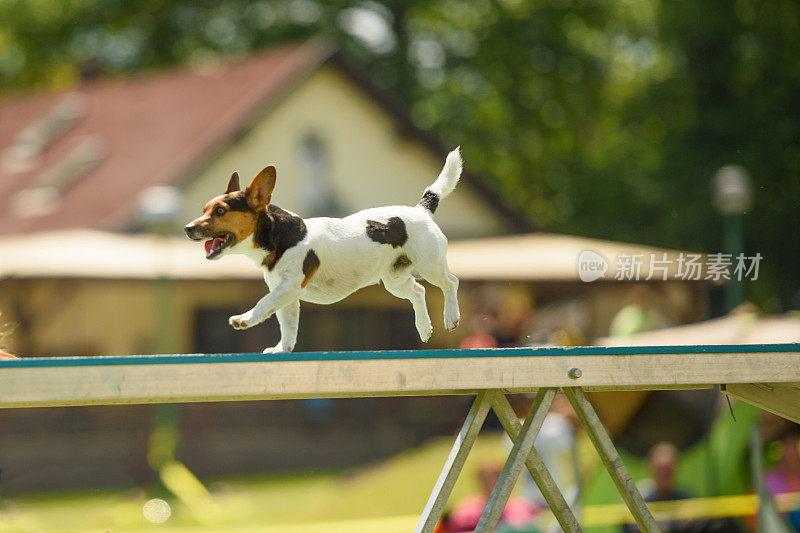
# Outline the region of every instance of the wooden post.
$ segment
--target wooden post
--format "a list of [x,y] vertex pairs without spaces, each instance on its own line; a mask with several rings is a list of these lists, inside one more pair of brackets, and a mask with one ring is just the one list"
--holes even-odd
[[539,391],[535,398],[521,430],[497,482],[485,507],[475,531],[477,533],[487,533],[493,531],[498,522],[513,488],[523,467],[533,448],[533,443],[541,427],[555,395],[557,389],[549,388]]
[[[525,462],[526,466],[552,512],[565,532],[570,533],[580,533],[582,529],[578,521],[534,446]],[[493,391],[492,407],[506,432],[513,442],[517,441],[521,429],[521,425],[506,396],[499,391]]]
[[488,391],[482,391],[477,396],[458,434],[439,477],[424,509],[415,531],[417,533],[432,533],[443,512],[444,507],[469,453],[485,420],[491,404]]
[[618,490],[640,529],[644,533],[659,533],[660,531],[652,514],[649,510],[620,457],[614,445],[581,387],[564,387],[563,389],[588,435],[616,486]]

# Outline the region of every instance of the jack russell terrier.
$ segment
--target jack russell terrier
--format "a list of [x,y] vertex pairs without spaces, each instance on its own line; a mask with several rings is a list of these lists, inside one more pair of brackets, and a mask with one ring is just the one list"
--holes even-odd
[[449,331],[458,325],[460,316],[457,298],[458,280],[449,270],[446,262],[447,239],[432,217],[440,200],[454,190],[462,170],[461,150],[457,148],[448,154],[443,169],[433,184],[427,188],[417,206],[390,206],[367,209],[343,218],[322,217],[305,219],[271,204],[270,200],[276,181],[276,168],[271,165],[263,169],[244,190],[240,190],[238,173],[233,172],[224,194],[209,201],[203,208],[203,214],[185,227],[186,235],[194,241],[205,240],[206,259],[217,259],[228,253],[244,254],[263,270],[269,292],[249,311],[229,318],[230,325],[236,329],[249,329],[277,313],[281,336],[279,343],[263,353],[291,352],[297,339],[300,301],[329,305],[343,299],[359,289],[382,281],[389,293],[412,302],[416,327],[422,341],[427,343],[433,331],[425,300],[425,288],[414,279],[415,272],[444,292],[444,326]]

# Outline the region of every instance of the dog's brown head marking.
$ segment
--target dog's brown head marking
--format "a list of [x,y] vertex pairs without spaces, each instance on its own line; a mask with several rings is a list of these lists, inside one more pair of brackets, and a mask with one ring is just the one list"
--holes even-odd
[[276,169],[271,165],[261,170],[244,191],[240,190],[239,175],[235,171],[229,179],[224,193],[210,200],[203,208],[203,214],[186,226],[185,230],[190,239],[197,240],[206,240],[206,258],[211,259],[218,257],[224,249],[242,241],[255,233],[260,213],[264,212],[269,203],[276,180]]
[[[270,204],[272,194],[276,181],[276,168],[270,164],[257,174],[244,190],[240,189],[239,175],[235,171],[231,176],[223,194],[212,199],[203,208],[203,215],[185,227],[187,235],[194,240],[206,240],[206,258],[211,259],[218,257],[224,249],[242,241],[252,235],[254,246],[268,252],[262,264],[271,271],[287,249],[295,245],[305,237],[307,230],[305,224],[301,218]],[[310,271],[309,278],[314,274]]]

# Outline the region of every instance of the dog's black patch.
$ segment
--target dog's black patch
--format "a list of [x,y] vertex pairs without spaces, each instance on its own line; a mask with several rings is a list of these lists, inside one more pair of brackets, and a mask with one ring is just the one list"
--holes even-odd
[[440,198],[439,195],[432,191],[426,190],[423,195],[423,196],[418,205],[428,210],[431,214],[435,213],[439,203]]
[[271,271],[287,249],[293,247],[305,237],[307,229],[303,219],[271,204],[264,210],[259,212],[253,241],[260,247],[270,252],[263,264]]
[[408,256],[404,254],[400,254],[394,262],[391,267],[395,271],[409,267],[412,263]]
[[304,279],[301,285],[303,289],[315,274],[320,265],[320,261],[313,249],[308,251],[303,262],[302,270],[304,275]]
[[374,241],[383,244],[389,244],[395,247],[402,246],[407,240],[407,234],[405,224],[401,218],[396,216],[388,219],[387,223],[383,223],[371,220],[367,220],[366,233],[369,238]]
[[249,210],[249,208],[245,194],[242,192],[237,193],[233,193],[226,201],[228,206],[231,211],[241,211],[245,212]]

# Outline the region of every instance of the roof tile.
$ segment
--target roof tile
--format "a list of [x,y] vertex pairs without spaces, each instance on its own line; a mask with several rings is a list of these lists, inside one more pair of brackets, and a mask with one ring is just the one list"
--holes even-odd
[[[25,168],[10,161],[9,149],[21,132],[42,119],[66,97],[64,93],[35,94],[23,97],[0,100],[0,234],[6,234],[79,227],[114,230],[129,229],[135,222],[135,199],[145,188],[156,185],[177,184],[219,146],[247,124],[254,111],[285,92],[328,56],[329,51],[313,42],[274,48],[241,61],[223,63],[213,71],[184,68],[122,79],[101,81],[82,86],[74,91],[85,105],[85,112],[74,125],[57,135],[41,154]],[[59,205],[47,215],[34,217],[18,216],[12,206],[17,193],[35,186],[40,176],[57,167],[89,135],[104,145],[105,157],[80,178],[68,183],[60,192]]]

